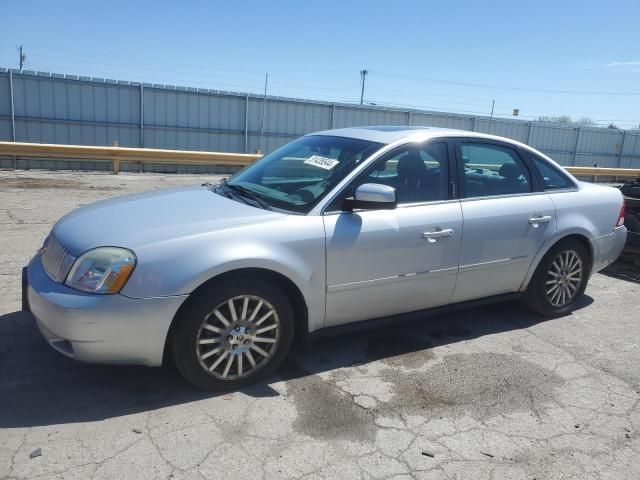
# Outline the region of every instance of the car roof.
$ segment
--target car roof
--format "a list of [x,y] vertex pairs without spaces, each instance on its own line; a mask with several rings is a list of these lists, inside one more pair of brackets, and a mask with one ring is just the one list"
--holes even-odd
[[539,157],[541,157],[562,170],[563,174],[571,178],[575,183],[579,181],[555,161],[543,153],[521,142],[508,138],[465,130],[420,126],[383,126],[366,126],[335,129],[312,133],[307,135],[316,135],[335,136],[365,140],[385,144],[404,141],[406,142],[427,140],[431,138],[446,137],[454,137],[475,138],[491,140],[507,143],[533,153]]
[[422,140],[434,137],[446,137],[459,136],[490,139],[509,142],[515,144],[520,143],[510,139],[481,133],[464,130],[419,126],[386,126],[366,126],[335,129],[312,133],[308,135],[326,135],[353,138],[387,144],[393,143],[404,139],[408,140]]

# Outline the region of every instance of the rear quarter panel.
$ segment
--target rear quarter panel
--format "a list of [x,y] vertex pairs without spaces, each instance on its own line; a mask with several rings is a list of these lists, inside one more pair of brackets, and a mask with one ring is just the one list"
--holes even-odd
[[619,214],[623,199],[619,190],[615,188],[583,182],[579,182],[579,191],[550,193],[556,209],[558,231],[574,228],[581,228],[589,233],[588,238],[595,238],[612,233]]
[[620,191],[616,188],[582,182],[577,182],[578,189],[570,191],[549,192],[549,196],[552,200],[556,209],[556,217],[557,227],[555,233],[549,237],[536,256],[522,285],[522,289],[526,288],[539,262],[549,249],[560,240],[570,235],[580,235],[586,238],[591,242],[594,256],[594,266],[598,267],[600,262],[598,249],[592,246],[600,239],[614,233],[614,227],[619,214],[623,199]]

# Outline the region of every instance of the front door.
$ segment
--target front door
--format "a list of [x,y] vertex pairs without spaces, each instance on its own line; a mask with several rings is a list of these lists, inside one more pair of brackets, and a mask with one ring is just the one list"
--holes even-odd
[[445,141],[400,147],[381,159],[353,183],[345,196],[361,183],[382,183],[396,187],[398,206],[395,210],[378,210],[347,212],[334,211],[325,214],[327,269],[326,326],[414,311],[446,304],[451,301],[455,287],[462,234],[462,215],[460,202],[449,197],[449,148]]

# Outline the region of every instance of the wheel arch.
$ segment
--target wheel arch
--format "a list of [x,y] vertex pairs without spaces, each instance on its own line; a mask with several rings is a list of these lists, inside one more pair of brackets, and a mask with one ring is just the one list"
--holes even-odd
[[297,285],[289,278],[281,273],[265,268],[248,267],[226,271],[206,280],[193,290],[179,308],[172,320],[165,339],[163,355],[163,364],[167,364],[170,358],[169,343],[181,315],[199,293],[210,288],[214,288],[216,284],[227,281],[232,278],[244,277],[259,278],[277,285],[289,299],[294,313],[295,328],[293,345],[307,345],[309,336],[308,321],[308,307],[304,295]]
[[575,233],[576,234],[571,234],[564,237],[559,241],[554,243],[554,245],[562,241],[570,240],[574,240],[582,244],[585,248],[589,254],[589,258],[590,264],[589,263],[590,270],[593,266],[594,262],[594,256],[595,254],[593,246],[590,240],[586,236],[581,234]]
[[590,268],[591,269],[594,263],[595,258],[594,257],[595,254],[593,246],[589,238],[585,232],[575,231],[577,232],[568,232],[561,236],[554,237],[547,242],[540,250],[537,254],[534,260],[530,266],[526,276],[521,286],[520,291],[525,291],[536,270],[541,261],[548,252],[559,243],[568,240],[573,240],[578,242],[583,245],[589,254]]

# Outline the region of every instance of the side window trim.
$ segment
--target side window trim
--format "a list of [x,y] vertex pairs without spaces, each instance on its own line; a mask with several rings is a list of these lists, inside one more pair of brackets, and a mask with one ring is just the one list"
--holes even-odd
[[520,157],[527,167],[530,173],[532,179],[535,183],[537,188],[535,191],[545,191],[543,180],[537,168],[529,158],[526,152],[519,148],[517,148]]
[[447,181],[448,189],[448,200],[461,199],[459,184],[459,173],[457,167],[457,157],[455,141],[453,138],[443,138],[442,141],[444,141],[447,147],[448,157],[448,177]]
[[[459,199],[466,199],[471,198],[479,200],[493,198],[532,194],[543,192],[545,191],[540,180],[535,170],[521,150],[516,146],[496,140],[472,137],[457,137],[453,140],[454,145],[456,164],[455,172],[457,177],[456,180],[458,195]],[[479,144],[492,145],[511,150],[522,163],[529,174],[531,181],[531,192],[524,193],[490,195],[479,197],[468,197],[466,193],[464,178],[465,178],[464,163],[461,147],[461,143],[474,143]]]
[[[423,141],[420,145],[427,145],[430,143],[444,143],[447,156],[447,198],[444,199],[398,204],[398,207],[416,207],[426,204],[447,202],[453,199],[459,199],[457,184],[457,173],[455,169],[456,162],[454,149],[455,147],[451,138],[445,137],[440,137]],[[409,143],[405,143],[392,149],[376,160],[341,189],[325,207],[322,213],[323,214],[339,211],[334,204],[341,199],[344,193],[348,190],[363,177],[369,174],[378,163],[384,162],[395,156],[409,145]]]
[[[546,159],[535,153],[527,150],[520,149],[522,158],[523,156],[529,165],[529,169],[534,173],[542,191],[549,193],[552,193],[564,191],[576,191],[577,186],[571,177],[570,177],[562,170],[562,166],[559,170],[556,165],[549,163]],[[534,158],[536,158],[547,166],[551,170],[557,173],[566,180],[569,185],[570,186],[558,188],[545,188],[543,176],[538,167],[535,165]]]

